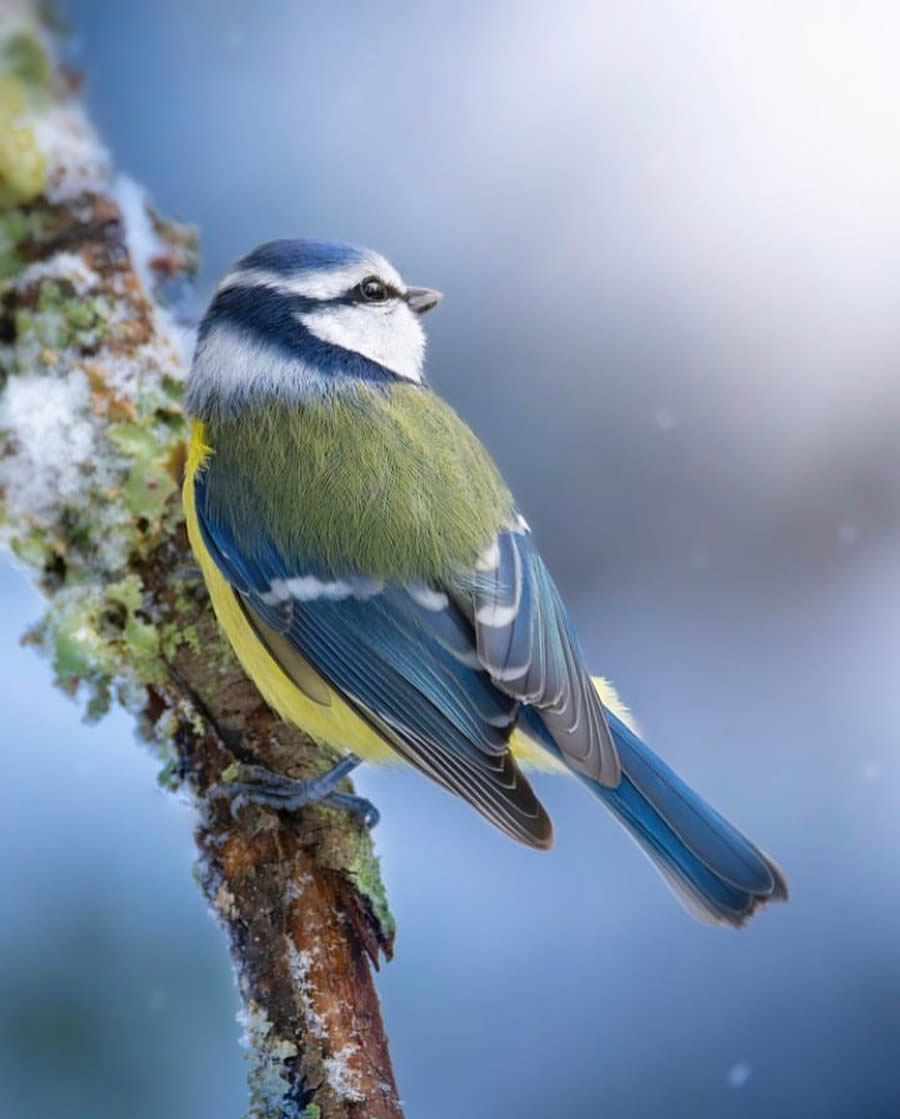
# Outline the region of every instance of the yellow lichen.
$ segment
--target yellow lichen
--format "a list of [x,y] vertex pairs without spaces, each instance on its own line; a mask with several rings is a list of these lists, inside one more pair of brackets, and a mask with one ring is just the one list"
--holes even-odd
[[40,195],[45,188],[47,171],[46,159],[38,146],[33,129],[23,122],[27,103],[25,82],[20,78],[12,74],[0,74],[0,207],[6,208],[27,203]]

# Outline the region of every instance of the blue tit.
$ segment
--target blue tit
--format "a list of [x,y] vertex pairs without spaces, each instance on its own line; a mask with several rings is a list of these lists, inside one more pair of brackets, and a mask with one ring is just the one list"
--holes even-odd
[[261,802],[292,808],[316,797],[351,802],[335,785],[361,758],[382,763],[405,761],[466,802],[508,835],[537,849],[551,846],[553,826],[522,768],[540,767],[573,775],[612,811],[695,915],[710,922],[741,926],[763,902],[787,898],[786,882],[778,866],[693,792],[636,734],[609,684],[588,675],[571,620],[523,517],[484,445],[425,381],[423,315],[439,302],[439,292],[408,285],[382,255],[348,245],[314,240],[281,240],[261,245],[242,258],[219,284],[201,324],[185,397],[193,427],[183,494],[188,531],[221,627],[267,702],[283,717],[343,757],[331,772],[305,783],[274,776],[258,788]]

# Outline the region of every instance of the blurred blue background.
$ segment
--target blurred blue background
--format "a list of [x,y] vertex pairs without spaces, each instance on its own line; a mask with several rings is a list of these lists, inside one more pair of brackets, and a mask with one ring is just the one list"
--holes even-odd
[[[146,184],[161,209],[202,227],[201,297],[235,257],[264,238],[318,233],[383,249],[412,281],[442,287],[447,300],[430,320],[430,375],[495,452],[571,605],[592,667],[613,677],[656,748],[787,868],[794,897],[738,934],[695,925],[611,819],[573,783],[538,779],[559,836],[551,855],[521,850],[434,786],[411,774],[362,772],[358,785],[383,811],[376,838],[399,927],[396,959],[378,978],[400,1087],[411,1119],[586,1117],[617,1119],[889,1119],[900,1115],[900,741],[900,475],[898,133],[900,13],[892,3],[488,3],[277,3],[272,0],[69,1],[90,108],[121,167]],[[224,944],[192,880],[191,810],[154,788],[155,760],[132,742],[130,719],[117,713],[96,728],[80,727],[77,708],[50,688],[48,667],[16,643],[41,606],[9,564],[0,569],[0,657],[5,734],[0,802],[4,918],[0,925],[0,1113],[23,1119],[221,1119],[245,1108],[234,990]]]

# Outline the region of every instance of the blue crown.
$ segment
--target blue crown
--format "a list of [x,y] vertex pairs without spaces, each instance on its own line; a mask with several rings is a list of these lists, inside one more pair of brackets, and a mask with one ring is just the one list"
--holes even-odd
[[295,275],[299,273],[324,270],[346,266],[364,258],[365,250],[346,243],[311,239],[282,239],[268,242],[258,246],[240,260],[237,267],[241,269],[258,269],[284,276]]

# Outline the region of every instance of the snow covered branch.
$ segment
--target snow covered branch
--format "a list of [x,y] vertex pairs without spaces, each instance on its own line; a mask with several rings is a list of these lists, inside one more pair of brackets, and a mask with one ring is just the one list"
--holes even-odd
[[198,807],[199,876],[210,904],[230,941],[251,1052],[251,1116],[394,1119],[400,1112],[371,972],[381,953],[389,957],[394,933],[370,839],[350,817],[319,806],[288,819],[249,805],[233,818],[226,801],[206,795],[237,762],[254,760],[301,777],[325,768],[329,761],[302,736],[276,720],[247,680],[220,636],[202,589],[192,580],[178,492],[185,431],[180,402],[188,342],[158,298],[160,283],[191,270],[193,234],[156,216],[137,184],[116,176],[77,98],[77,78],[59,65],[31,0],[0,0],[0,539],[47,597],[46,614],[27,637],[50,658],[57,682],[98,719],[114,701],[126,705],[163,761],[161,781],[191,791]]

